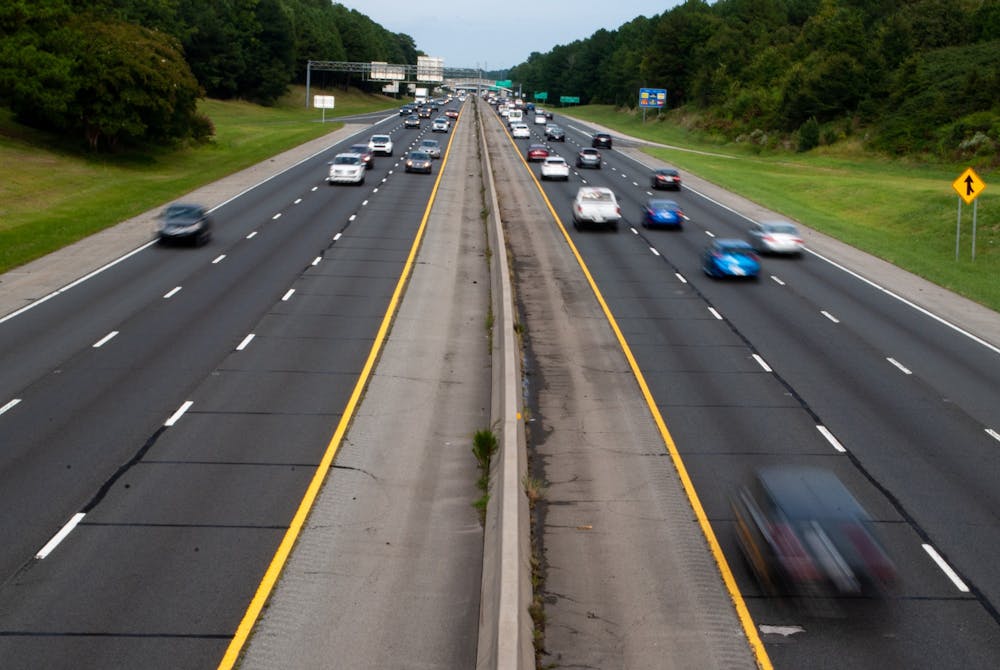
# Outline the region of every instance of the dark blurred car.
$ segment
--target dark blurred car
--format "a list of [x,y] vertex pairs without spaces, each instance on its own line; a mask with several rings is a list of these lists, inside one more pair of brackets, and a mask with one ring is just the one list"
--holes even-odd
[[528,162],[537,161],[541,161],[548,157],[550,153],[547,146],[540,144],[530,144],[525,155]]
[[368,144],[356,144],[351,146],[348,150],[349,153],[354,153],[358,154],[365,165],[366,169],[370,169],[374,167],[374,154]]
[[399,116],[407,116],[415,112],[415,106],[407,104],[402,106],[399,111]]
[[565,142],[565,131],[558,125],[551,124],[546,127],[545,134],[546,139],[550,141],[560,141]]
[[200,205],[187,203],[176,203],[168,206],[161,214],[157,233],[160,244],[179,243],[188,243],[198,246],[205,244],[211,239],[212,231],[212,220],[205,208]]
[[420,128],[420,117],[412,114],[404,120],[404,128]]
[[612,149],[612,138],[610,134],[602,132],[593,134],[591,146],[595,148],[603,148]]
[[706,248],[703,254],[702,270],[711,277],[742,277],[755,278],[759,275],[760,267],[760,261],[753,249],[746,241],[738,239],[715,239]]
[[650,185],[652,189],[662,189],[681,190],[681,178],[679,173],[676,169],[668,168],[662,168],[654,171],[650,180]]
[[422,151],[411,151],[408,156],[405,163],[405,172],[422,172],[430,174],[432,170],[432,158],[430,154]]
[[677,228],[681,228],[686,218],[678,203],[672,200],[654,199],[649,199],[644,207],[642,224],[644,227],[659,226]]
[[773,595],[825,596],[834,595],[883,595],[898,581],[895,566],[873,533],[870,517],[836,475],[826,469],[806,466],[774,466],[758,469],[750,486],[741,488],[731,500],[740,548],[762,587]]
[[581,168],[585,167],[592,168],[601,169],[602,165],[602,156],[598,150],[591,148],[583,148],[578,154],[576,160],[576,167]]
[[424,118],[430,118],[435,110],[430,106],[424,106],[419,109],[418,113],[419,117]]

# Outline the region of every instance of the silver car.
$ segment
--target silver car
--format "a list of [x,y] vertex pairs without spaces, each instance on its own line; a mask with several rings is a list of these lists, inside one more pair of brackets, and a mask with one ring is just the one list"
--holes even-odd
[[441,158],[441,147],[439,141],[432,139],[423,139],[417,149],[427,153],[433,158]]
[[803,248],[803,241],[794,225],[785,221],[767,221],[756,223],[748,233],[748,240],[756,252],[760,253],[801,255]]

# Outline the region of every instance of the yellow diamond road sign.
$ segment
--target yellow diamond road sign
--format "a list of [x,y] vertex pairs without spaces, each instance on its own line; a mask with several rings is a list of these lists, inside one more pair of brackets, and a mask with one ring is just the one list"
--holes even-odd
[[952,187],[965,202],[967,204],[971,204],[980,194],[985,189],[986,185],[971,167],[964,172],[953,182]]

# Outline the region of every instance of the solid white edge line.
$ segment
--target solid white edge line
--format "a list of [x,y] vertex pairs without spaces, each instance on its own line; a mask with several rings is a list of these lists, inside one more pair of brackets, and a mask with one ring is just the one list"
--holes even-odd
[[712,307],[707,307],[708,311],[718,320],[723,320],[722,316],[717,310]]
[[817,429],[821,434],[838,452],[845,453],[847,452],[846,448],[841,444],[825,426],[821,425],[816,425]]
[[193,404],[193,401],[188,400],[183,403],[165,423],[164,426],[169,427],[174,425]]
[[925,543],[922,546],[924,550],[959,590],[963,592],[970,592],[969,588],[964,582],[945,560],[940,556],[933,546]]
[[284,301],[288,301],[295,292],[295,289],[289,289],[284,295],[281,300]]
[[909,369],[891,357],[887,357],[886,360],[905,374],[910,375],[913,373]]
[[177,286],[166,293],[163,297],[164,299],[168,299],[172,297],[178,293],[182,288],[181,286]]
[[683,275],[679,273],[675,273],[676,278],[682,283],[686,284],[688,283],[686,279]]
[[35,558],[39,560],[45,559],[72,531],[80,522],[85,517],[85,513],[76,513],[49,541],[43,548],[36,553]]
[[[995,439],[995,440],[1000,441],[1000,432],[997,431],[991,428],[986,428],[985,431],[988,435]],[[4,412],[0,408],[0,413]]]
[[752,356],[765,372],[772,372],[772,370],[764,360],[762,357],[755,353]]
[[840,321],[834,316],[828,312],[824,310],[821,310],[821,314],[829,320],[834,323],[840,323]]
[[1,415],[8,411],[17,405],[21,402],[21,398],[15,398],[8,402],[0,408],[0,415]]
[[236,348],[237,351],[243,351],[255,337],[255,334],[251,333],[246,336]]
[[94,348],[99,348],[119,334],[119,331],[115,330],[117,331],[112,331],[96,342],[91,346]]

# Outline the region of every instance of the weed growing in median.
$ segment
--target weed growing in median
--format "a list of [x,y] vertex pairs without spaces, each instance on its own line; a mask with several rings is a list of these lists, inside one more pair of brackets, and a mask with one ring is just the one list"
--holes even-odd
[[489,478],[491,461],[498,449],[498,442],[494,433],[486,428],[476,432],[473,437],[472,453],[476,459],[480,475],[477,481],[477,487],[482,493],[481,497],[472,504],[478,511],[481,525],[485,525],[485,517],[489,499]]

